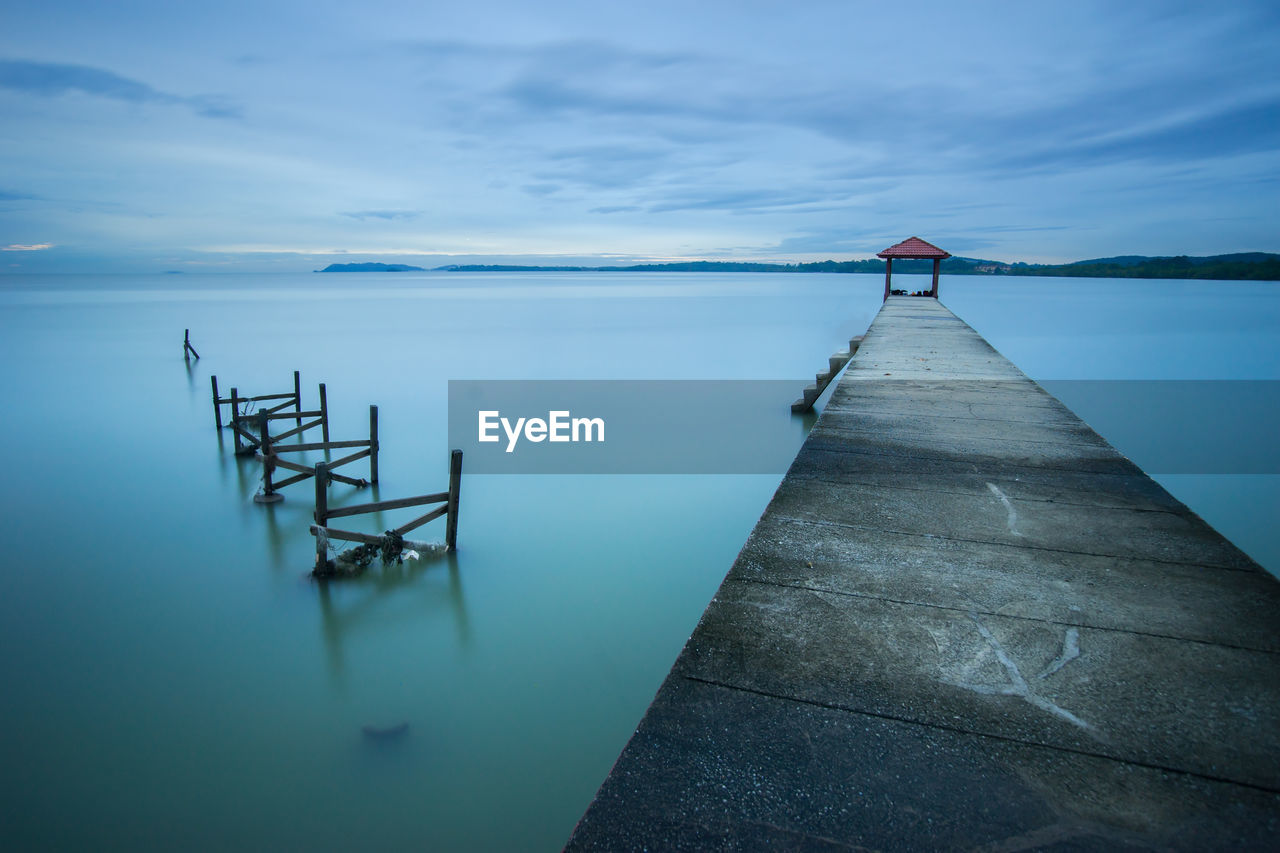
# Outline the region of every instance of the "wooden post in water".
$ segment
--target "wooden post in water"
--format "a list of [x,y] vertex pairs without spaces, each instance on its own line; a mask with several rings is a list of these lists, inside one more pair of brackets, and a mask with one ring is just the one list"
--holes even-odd
[[891,282],[892,258],[886,258],[886,273],[884,293],[884,299],[886,302],[891,292]]
[[328,444],[330,439],[327,405],[327,400],[326,385],[323,383],[319,383],[319,390],[322,436],[323,443]]
[[258,503],[275,503],[283,500],[284,496],[274,490],[272,479],[275,463],[271,449],[271,437],[269,431],[269,414],[265,411],[258,411],[259,447],[259,452],[262,456],[264,471],[264,482],[263,493],[254,496],[254,501]]
[[324,462],[317,462],[315,466],[315,508],[314,517],[317,528],[316,539],[316,560],[314,572],[321,577],[329,573],[329,568],[327,552],[328,548],[328,542],[327,535],[321,531],[327,527],[328,508],[327,503],[327,488],[329,479],[328,464]]
[[302,412],[301,402],[300,381],[300,371],[294,371],[294,396],[295,410],[299,415],[296,420],[296,426],[301,428],[302,424],[301,412]]
[[215,419],[216,427],[219,431],[222,427],[222,422],[220,408],[220,402],[218,384],[216,375],[211,375],[212,393],[215,412]]
[[238,389],[234,387],[230,391],[232,408],[231,410],[230,423],[233,428],[234,438],[234,448],[236,454],[242,454],[242,439],[238,428],[239,424],[239,404]]
[[446,544],[447,550],[452,551],[456,550],[456,545],[460,491],[460,483],[462,467],[463,451],[459,449],[452,449],[450,459],[450,473],[448,493],[446,532]]
[[369,438],[370,444],[370,483],[378,483],[378,453],[379,449],[378,434],[378,410],[376,405],[370,405],[370,434]]
[[194,356],[197,359],[199,359],[199,354],[191,344],[189,340],[189,329],[184,329],[184,359],[189,362],[190,356]]

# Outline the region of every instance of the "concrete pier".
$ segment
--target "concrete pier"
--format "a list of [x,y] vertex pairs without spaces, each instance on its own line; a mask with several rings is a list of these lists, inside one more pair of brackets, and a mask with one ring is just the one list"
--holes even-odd
[[1276,849],[1280,838],[1280,584],[1171,496],[934,299],[891,297],[872,325],[828,404],[636,731],[569,841],[570,850],[761,849]]

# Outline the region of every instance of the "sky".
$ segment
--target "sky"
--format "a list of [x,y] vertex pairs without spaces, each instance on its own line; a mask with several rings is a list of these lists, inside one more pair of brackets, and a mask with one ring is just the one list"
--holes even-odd
[[1273,2],[1104,2],[839,2],[746,0],[471,2],[229,2],[4,0],[0,31],[0,272],[305,271],[333,262],[605,264],[694,259],[797,261],[862,258],[915,234],[961,256],[1011,261],[1058,262],[1113,256],[1280,251],[1280,4]]

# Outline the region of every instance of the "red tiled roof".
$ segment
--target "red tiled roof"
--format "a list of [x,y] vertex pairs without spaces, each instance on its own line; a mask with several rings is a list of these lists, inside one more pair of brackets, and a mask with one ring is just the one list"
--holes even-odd
[[925,241],[913,236],[878,253],[876,257],[885,258],[908,258],[943,259],[951,257],[950,254]]

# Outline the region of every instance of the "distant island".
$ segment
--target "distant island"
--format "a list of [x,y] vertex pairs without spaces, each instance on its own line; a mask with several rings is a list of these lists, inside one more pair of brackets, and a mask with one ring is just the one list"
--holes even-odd
[[[1065,264],[1042,264],[1012,263],[972,258],[954,257],[941,261],[941,272],[952,275],[982,275],[1135,278],[1244,280],[1280,280],[1280,254],[1255,252],[1198,257],[1153,257],[1133,255],[1086,260]],[[433,270],[449,272],[727,272],[884,273],[884,261],[877,259],[781,264],[744,262],[698,261],[618,266],[444,265]],[[893,265],[896,273],[931,273],[933,262],[897,259]],[[331,265],[326,271],[338,271],[333,267],[391,268],[380,264]]]
[[402,264],[389,264],[372,262],[364,263],[339,263],[331,264],[325,268],[313,272],[392,272],[425,271],[425,268]]

